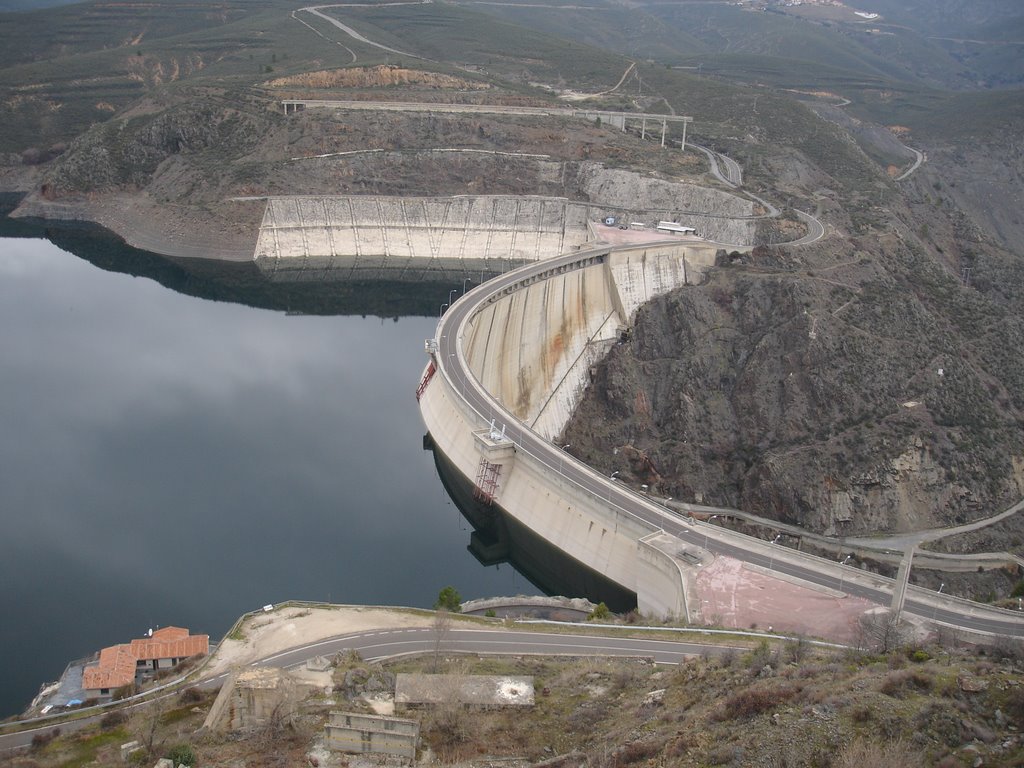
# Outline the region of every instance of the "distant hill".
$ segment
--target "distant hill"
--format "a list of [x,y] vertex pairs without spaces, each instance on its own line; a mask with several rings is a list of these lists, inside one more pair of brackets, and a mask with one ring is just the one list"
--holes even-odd
[[82,1],[80,0],[0,0],[0,13],[8,12],[43,9],[57,6],[66,5]]

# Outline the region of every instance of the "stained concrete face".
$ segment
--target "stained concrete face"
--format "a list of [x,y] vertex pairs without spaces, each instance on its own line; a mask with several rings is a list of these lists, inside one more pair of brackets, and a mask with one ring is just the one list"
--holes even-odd
[[586,208],[559,198],[487,196],[432,198],[351,196],[274,198],[268,201],[254,257],[258,265],[267,272],[283,274],[297,270],[333,268],[354,270],[364,277],[411,271],[420,276],[425,272],[459,272],[468,261],[476,268],[498,270],[549,257],[577,248],[588,240]]
[[586,167],[577,181],[593,202],[575,202],[563,198],[527,196],[386,197],[382,196],[285,197],[268,199],[254,255],[255,263],[274,280],[302,280],[328,271],[353,279],[438,280],[477,270],[499,272],[578,249],[593,240],[592,227],[607,217],[653,225],[658,220],[680,221],[695,229],[704,240],[741,246],[753,243],[757,221],[752,202],[722,191],[681,183],[646,178],[633,173]]

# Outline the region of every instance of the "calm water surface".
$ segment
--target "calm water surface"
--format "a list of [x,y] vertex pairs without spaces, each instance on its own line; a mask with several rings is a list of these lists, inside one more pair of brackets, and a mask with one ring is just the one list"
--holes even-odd
[[23,709],[43,681],[58,678],[66,662],[162,625],[178,624],[219,638],[241,612],[290,598],[340,602],[430,606],[442,586],[453,583],[466,598],[537,591],[510,567],[482,568],[466,550],[470,528],[446,496],[422,442],[423,428],[413,393],[425,360],[422,340],[433,335],[435,317],[378,318],[301,316],[181,295],[149,279],[104,271],[44,240],[0,238],[0,681],[0,717]]

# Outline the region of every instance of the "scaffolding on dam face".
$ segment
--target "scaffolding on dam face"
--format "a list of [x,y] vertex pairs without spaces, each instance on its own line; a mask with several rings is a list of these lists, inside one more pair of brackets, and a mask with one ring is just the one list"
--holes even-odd
[[474,494],[476,500],[488,505],[492,505],[495,499],[502,465],[489,462],[486,457],[482,457],[479,464]]

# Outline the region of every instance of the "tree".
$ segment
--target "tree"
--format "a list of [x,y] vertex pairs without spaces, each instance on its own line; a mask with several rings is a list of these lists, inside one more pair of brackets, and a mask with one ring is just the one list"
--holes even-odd
[[434,658],[433,671],[437,674],[440,670],[440,653],[443,643],[447,638],[451,628],[452,621],[450,612],[445,608],[441,607],[436,612],[433,624],[434,634]]
[[441,589],[439,593],[438,598],[434,605],[434,610],[445,610],[454,613],[461,613],[461,596],[454,587],[449,585]]

